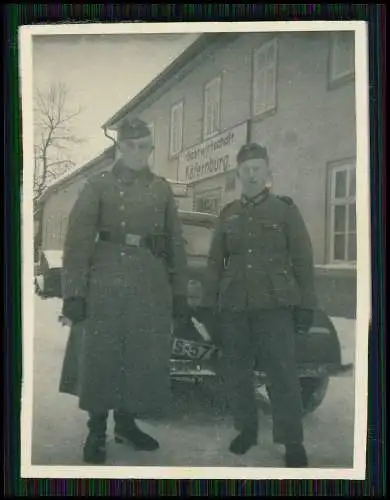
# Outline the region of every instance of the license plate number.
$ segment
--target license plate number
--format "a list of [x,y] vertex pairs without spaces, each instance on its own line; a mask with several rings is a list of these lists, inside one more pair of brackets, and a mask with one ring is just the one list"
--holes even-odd
[[209,356],[213,350],[213,346],[207,346],[190,342],[180,339],[174,339],[172,349],[172,353],[176,356],[182,356],[191,359],[201,359]]

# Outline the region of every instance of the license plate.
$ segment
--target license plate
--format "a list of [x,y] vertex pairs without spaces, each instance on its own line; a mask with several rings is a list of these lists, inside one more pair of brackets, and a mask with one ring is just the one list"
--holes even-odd
[[178,356],[196,360],[204,359],[208,359],[216,349],[215,346],[206,344],[201,344],[189,341],[182,339],[175,338],[173,342],[172,353],[174,356]]

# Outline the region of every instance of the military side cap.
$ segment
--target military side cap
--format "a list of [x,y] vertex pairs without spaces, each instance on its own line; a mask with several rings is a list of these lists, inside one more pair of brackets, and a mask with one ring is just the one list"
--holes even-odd
[[140,119],[136,118],[130,121],[125,119],[121,124],[118,130],[118,140],[134,139],[138,139],[150,136],[151,133],[146,123]]
[[268,154],[266,148],[256,143],[250,143],[241,147],[237,155],[236,159],[238,164],[239,164],[250,159],[262,159],[268,161]]

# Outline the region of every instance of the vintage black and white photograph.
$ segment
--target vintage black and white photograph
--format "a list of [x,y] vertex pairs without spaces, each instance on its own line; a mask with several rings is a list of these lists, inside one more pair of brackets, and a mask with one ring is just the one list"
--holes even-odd
[[368,337],[370,310],[368,59],[366,25],[361,22],[87,24],[27,26],[20,29],[20,68],[23,121],[23,324],[22,477],[98,477],[298,479],[365,479]]

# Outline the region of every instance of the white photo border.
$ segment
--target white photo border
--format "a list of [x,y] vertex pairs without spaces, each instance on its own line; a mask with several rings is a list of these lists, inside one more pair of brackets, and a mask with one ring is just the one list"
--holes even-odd
[[[366,475],[367,407],[368,375],[368,333],[371,314],[370,183],[369,131],[368,24],[364,21],[302,21],[268,22],[262,22],[168,23],[110,23],[62,24],[23,26],[19,29],[20,67],[22,107],[23,155],[22,229],[22,290],[23,366],[21,424],[21,478],[78,478],[121,479],[139,478],[156,479],[244,479],[253,480],[288,479],[323,479],[364,480]],[[214,467],[139,467],[39,466],[31,464],[33,391],[33,329],[34,321],[33,278],[34,274],[33,229],[33,160],[32,77],[33,73],[32,52],[33,37],[41,35],[135,34],[225,32],[269,32],[332,31],[351,30],[355,32],[356,133],[357,141],[357,232],[358,236],[357,253],[357,305],[356,328],[354,455],[353,468],[343,469],[309,469]]]

